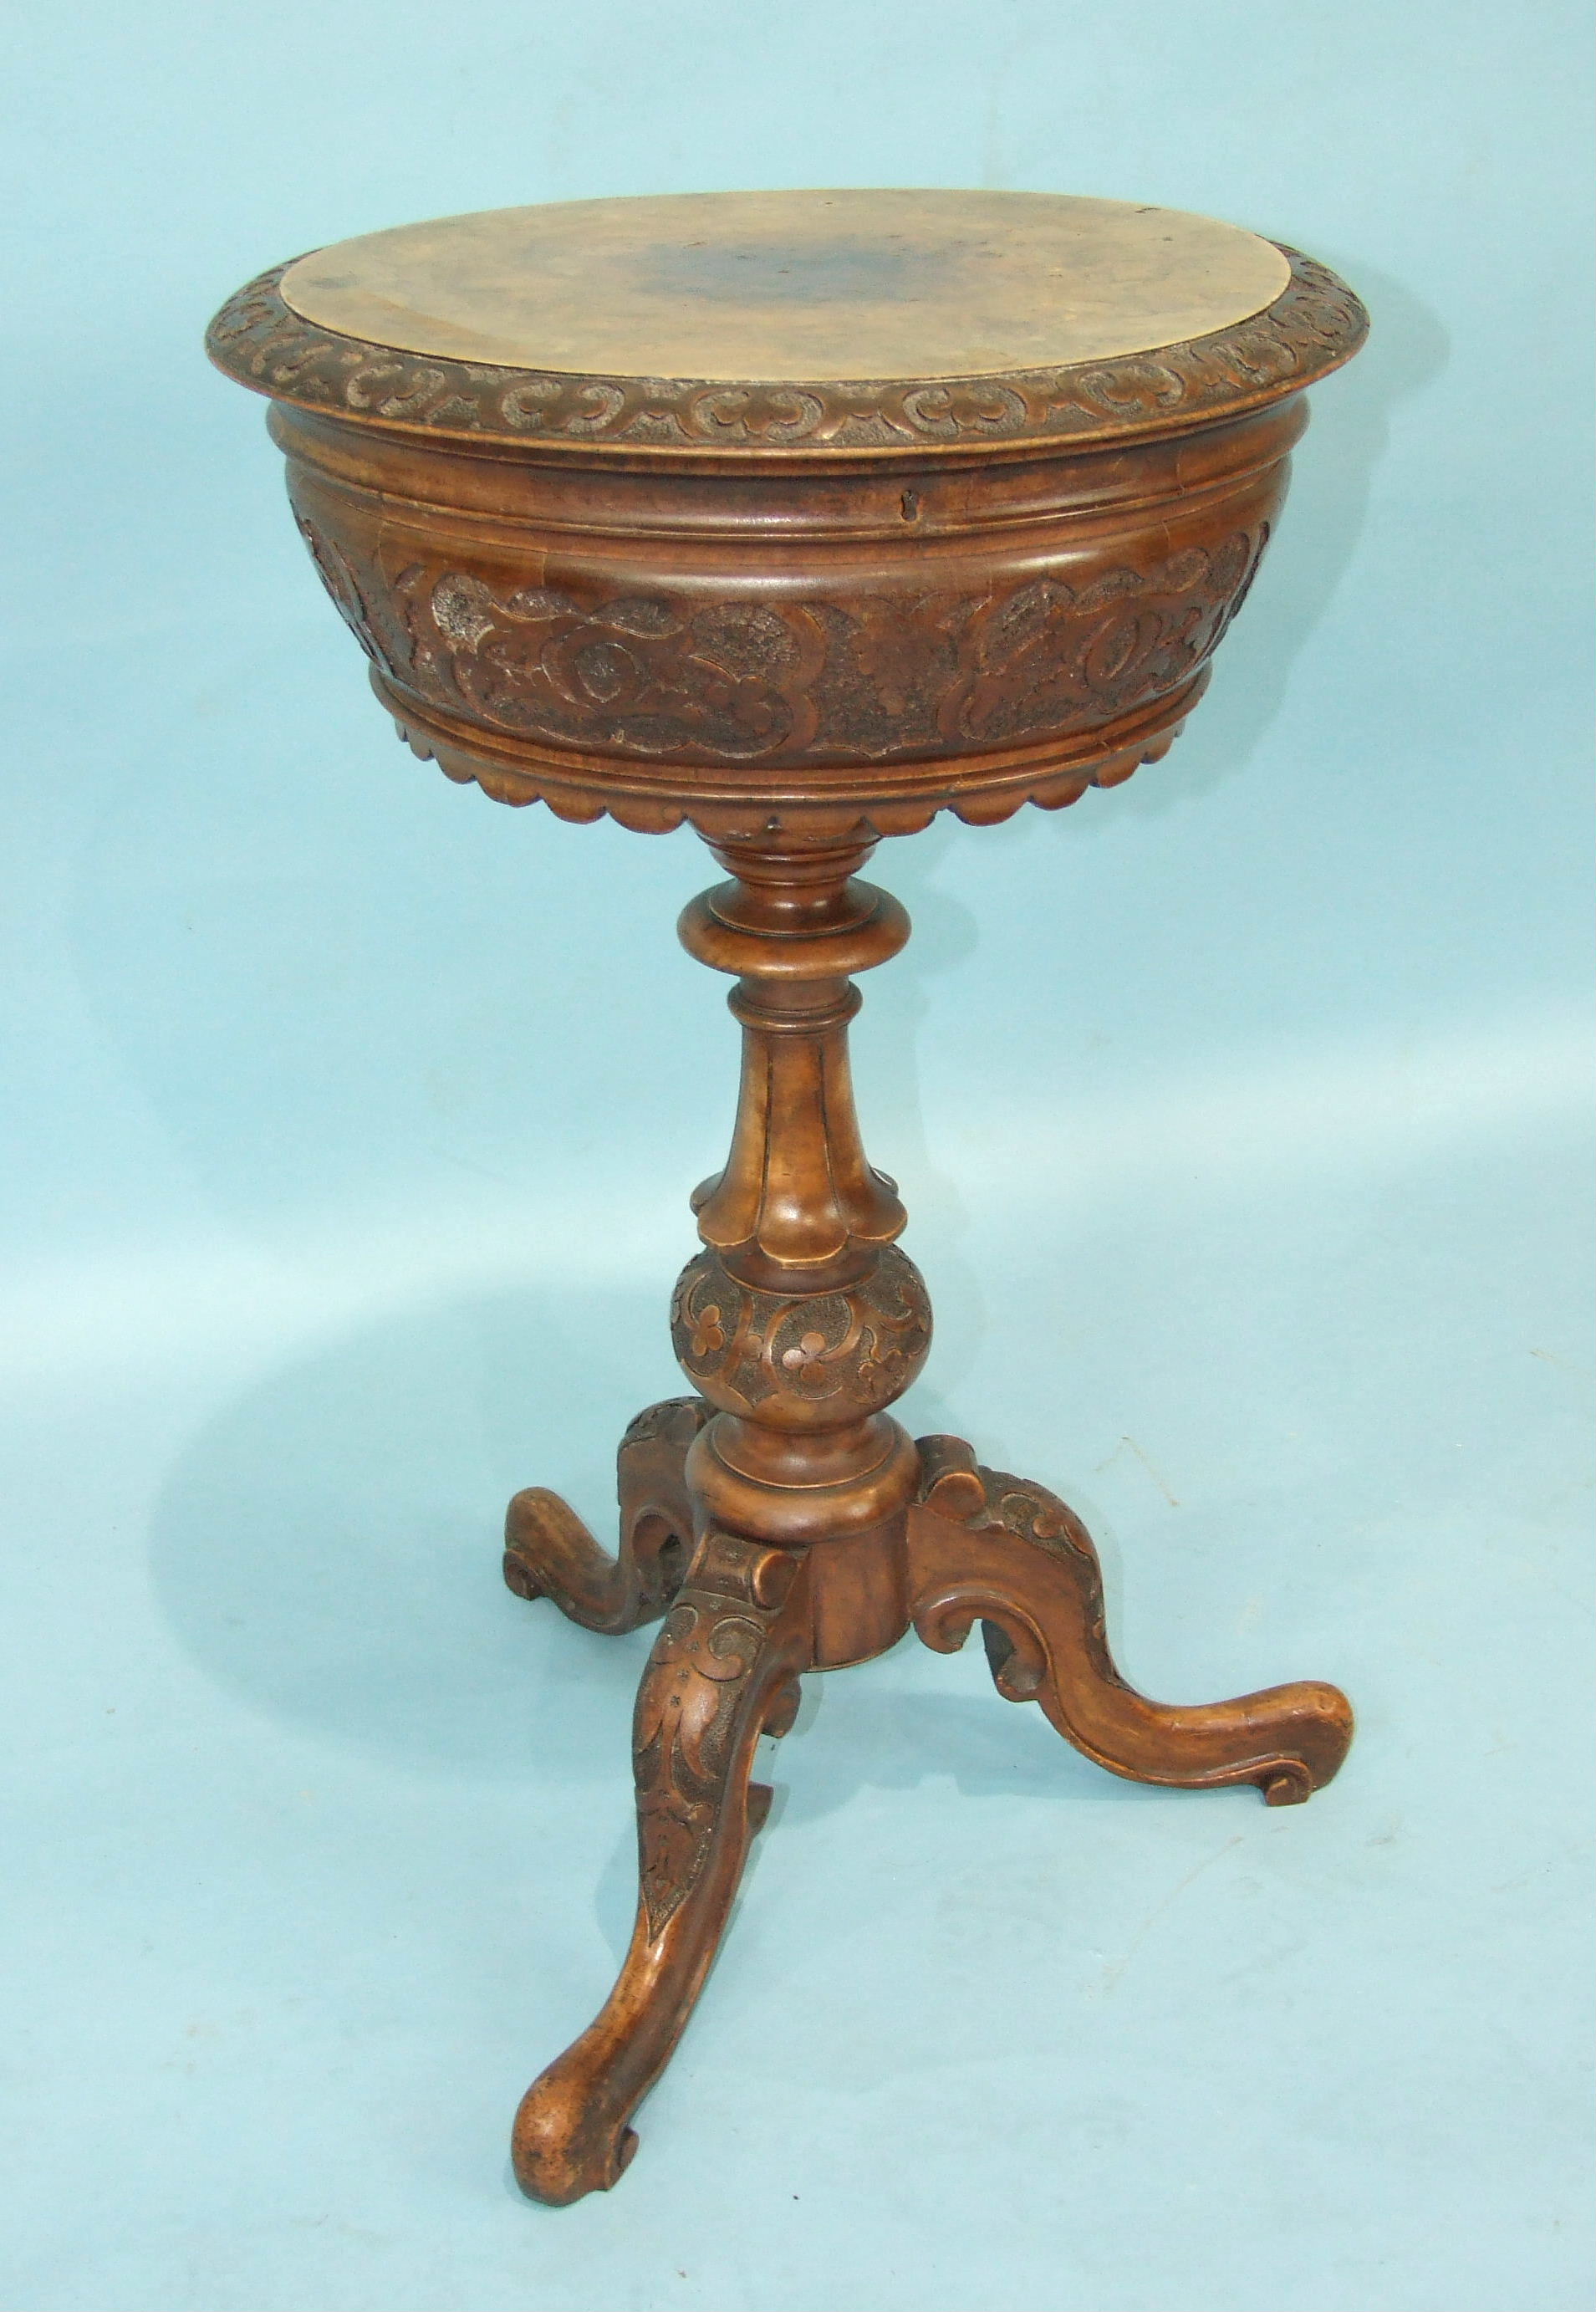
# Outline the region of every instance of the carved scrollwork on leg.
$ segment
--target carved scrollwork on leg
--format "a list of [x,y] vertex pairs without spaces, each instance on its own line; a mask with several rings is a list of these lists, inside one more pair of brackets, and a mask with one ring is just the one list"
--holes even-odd
[[1350,1705],[1335,1687],[1313,1680],[1283,1685],[1226,1702],[1190,1707],[1153,1703],[1127,1685],[1113,1663],[1106,1641],[1102,1580],[1095,1547],[1078,1519],[1042,1486],[979,1465],[963,1440],[920,1440],[922,1490],[910,1518],[909,1550],[914,1625],[924,1642],[938,1651],[956,1651],[980,1619],[996,1686],[1011,1701],[1036,1700],[1060,1732],[1086,1756],[1129,1779],[1188,1787],[1254,1782],[1272,1806],[1300,1802],[1331,1779],[1346,1755],[1354,1728]]
[[514,1497],[507,1512],[503,1568],[506,1583],[519,1598],[550,1597],[567,1616],[596,1631],[618,1634],[659,1616],[678,1587],[693,1550],[693,1512],[683,1474],[686,1452],[711,1411],[702,1397],[665,1400],[641,1412],[625,1432],[618,1454],[617,1484],[620,1510],[620,1552],[613,1558],[559,1496],[541,1487],[528,1488]]
[[709,1855],[726,1786],[728,1755],[737,1724],[737,1705],[763,1651],[765,1633],[757,1622],[731,1611],[714,1612],[697,1600],[678,1600],[670,1610],[655,1645],[650,1673],[640,1696],[634,1754],[639,1818],[641,1898],[651,1938],[657,1940],[697,1883]]
[[615,2183],[637,2147],[629,2117],[667,2062],[703,1984],[728,1914],[751,1836],[768,1810],[770,1790],[748,1781],[759,1734],[785,1734],[797,1713],[798,1673],[809,1664],[803,1561],[794,1554],[714,1531],[708,1534],[656,1640],[638,1697],[633,1741],[639,1826],[640,1897],[632,1940],[618,1981],[596,2021],[528,2090],[517,2116],[512,2149],[516,2175],[529,2196],[561,2205]]

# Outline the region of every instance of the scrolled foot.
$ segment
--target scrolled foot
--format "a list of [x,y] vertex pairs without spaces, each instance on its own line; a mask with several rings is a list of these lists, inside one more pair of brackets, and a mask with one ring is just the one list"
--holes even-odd
[[656,1640],[639,1695],[632,1738],[639,1825],[640,1896],[632,1942],[615,1988],[592,2026],[528,2089],[516,2116],[511,2151],[516,2176],[528,2196],[560,2206],[614,2185],[637,2148],[630,2117],[667,2062],[703,1984],[728,1914],[751,1838],[769,1811],[770,1790],[748,1779],[760,1733],[784,1734],[797,1712],[798,1673],[809,1664],[807,1572],[798,1555],[713,1531],[705,1536]]
[[1059,1730],[1089,1758],[1129,1779],[1185,1787],[1253,1782],[1271,1806],[1299,1803],[1334,1777],[1354,1732],[1351,1707],[1337,1688],[1314,1680],[1283,1685],[1226,1702],[1191,1707],[1158,1704],[1136,1693],[1121,1677],[1107,1648],[1101,1572],[1090,1536],[1063,1503],[1040,1485],[981,1466],[961,1439],[920,1440],[921,1489],[910,1519],[910,1572],[914,1625],[924,1642],[940,1651],[956,1651],[979,1619],[997,1689],[1011,1701],[1036,1700]]
[[548,2205],[567,2206],[596,2191],[611,2190],[633,2157],[639,2141],[635,2131],[606,2112],[597,2097],[583,2058],[587,2052],[580,2042],[528,2089],[517,2113],[512,2136],[512,2168],[524,2194]]
[[558,1495],[541,1487],[528,1488],[513,1497],[507,1513],[503,1572],[507,1587],[524,1599],[549,1597],[569,1617],[597,1632],[622,1633],[662,1613],[680,1581],[691,1553],[693,1517],[683,1473],[687,1449],[711,1411],[702,1397],[670,1399],[649,1407],[630,1424],[618,1451],[617,1483],[621,1513],[619,1554],[613,1558]]

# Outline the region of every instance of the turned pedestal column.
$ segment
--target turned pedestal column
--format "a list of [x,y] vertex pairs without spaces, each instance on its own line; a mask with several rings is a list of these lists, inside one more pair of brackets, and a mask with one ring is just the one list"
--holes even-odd
[[905,913],[887,894],[850,878],[868,845],[804,854],[721,845],[735,878],[689,906],[680,929],[690,953],[737,976],[730,1004],[745,1032],[739,1105],[728,1165],[693,1196],[704,1250],[682,1273],[672,1302],[673,1344],[696,1396],[649,1408],[629,1430],[620,1453],[621,1550],[612,1560],[555,1495],[532,1489],[515,1498],[507,1520],[506,1580],[525,1598],[547,1594],[577,1620],[615,1631],[664,1612],[633,1720],[641,1886],[633,1939],[620,1977],[597,2021],[529,2089],[516,2120],[515,2170],[529,2194],[561,2203],[615,2182],[637,2145],[627,2118],[669,2056],[708,1969],[770,1791],[748,1780],[758,1735],[786,1732],[797,1710],[798,1674],[859,1662],[895,1644],[912,1625],[931,1647],[956,1650],[979,1617],[999,1693],[1039,1701],[1061,1732],[1099,1764],[1134,1779],[1190,1785],[1252,1781],[1272,1805],[1297,1802],[1336,1772],[1351,1735],[1350,1709],[1334,1687],[1304,1682],[1193,1710],[1147,1703],[1121,1680],[1107,1651],[1097,1559],[1080,1521],[1042,1487],[981,1467],[960,1439],[912,1440],[885,1409],[914,1381],[931,1345],[931,1313],[920,1274],[894,1241],[906,1222],[894,1183],[865,1160],[850,1081],[846,1029],[860,1001],[849,975],[889,959],[909,936]]
[[1351,1738],[1350,1709],[1333,1686],[1299,1682],[1204,1707],[1165,1707],[1133,1692],[1112,1662],[1094,1546],[1073,1513],[1041,1485],[982,1467],[957,1438],[911,1439],[890,1411],[926,1363],[932,1320],[894,1183],[864,1155],[848,1068],[856,976],[891,959],[910,934],[903,909],[859,874],[881,836],[912,833],[943,808],[978,826],[1032,802],[1059,810],[1167,751],[1259,567],[1306,416],[1302,389],[1356,352],[1365,321],[1352,293],[1309,258],[1213,221],[1120,204],[1031,195],[834,192],[580,203],[445,220],[324,250],[247,285],[212,324],[217,363],[269,396],[296,515],[322,578],[371,658],[373,686],[414,750],[499,798],[648,830],[694,825],[728,875],[681,916],[688,951],[726,976],[743,1040],[741,1090],[728,1162],[693,1197],[702,1247],[676,1283],[672,1337],[692,1393],[641,1413],[621,1441],[616,1554],[540,1487],[510,1503],[503,1569],[511,1589],[603,1632],[659,1621],[632,1725],[640,1858],[637,1922],[620,1976],[593,2024],[528,2089],[514,2126],[515,2172],[530,2195],[560,2204],[615,2184],[637,2145],[630,2117],[670,2055],[704,1980],[770,1791],[749,1780],[758,1738],[792,1725],[802,1675],[868,1660],[910,1632],[947,1651],[980,1625],[999,1693],[1039,1705],[1086,1756],[1129,1778],[1191,1786],[1252,1782],[1271,1805],[1298,1802],[1333,1776]]

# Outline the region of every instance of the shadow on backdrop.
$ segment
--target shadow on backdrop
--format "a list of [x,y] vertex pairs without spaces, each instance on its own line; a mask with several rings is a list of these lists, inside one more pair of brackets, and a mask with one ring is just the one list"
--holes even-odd
[[[632,1707],[652,1631],[602,1638],[570,1623],[545,1600],[528,1606],[503,1589],[499,1568],[501,1507],[520,1483],[552,1483],[614,1544],[614,1442],[646,1393],[617,1373],[609,1347],[663,1328],[652,1293],[585,1294],[580,1320],[557,1324],[528,1295],[474,1299],[360,1330],[277,1370],[202,1431],[173,1470],[151,1516],[149,1551],[153,1586],[169,1626],[206,1676],[288,1730],[357,1749],[397,1770],[558,1787],[603,1782],[624,1808]],[[1007,1705],[985,1683],[919,1652],[911,1637],[885,1673],[850,1670],[846,1703],[821,1716],[817,1696],[833,1682],[811,1677],[800,1726],[774,1756],[789,1818],[806,1822],[845,1804],[864,1785],[904,1789],[946,1775],[965,1793],[1143,1800],[1156,1796],[1080,1760],[1033,1709]],[[920,1432],[947,1425],[939,1400],[920,1388],[903,1413]]]

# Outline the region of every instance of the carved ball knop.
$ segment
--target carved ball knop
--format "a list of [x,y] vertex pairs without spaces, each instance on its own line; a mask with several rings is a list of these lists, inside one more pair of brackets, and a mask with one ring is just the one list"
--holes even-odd
[[931,1342],[931,1312],[924,1283],[913,1264],[896,1246],[888,1246],[867,1275],[851,1285],[827,1292],[789,1295],[755,1290],[732,1276],[711,1249],[700,1254],[681,1274],[672,1303],[672,1336],[677,1358],[696,1388],[719,1408],[780,1428],[830,1429],[878,1412],[903,1394],[922,1370]]

